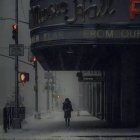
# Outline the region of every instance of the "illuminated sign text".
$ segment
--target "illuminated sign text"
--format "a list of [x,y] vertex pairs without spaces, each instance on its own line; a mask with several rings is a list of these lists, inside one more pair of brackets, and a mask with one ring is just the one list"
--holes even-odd
[[84,39],[94,39],[92,40],[101,39],[140,39],[140,30],[120,29],[122,30],[104,30],[88,29],[85,29],[81,30],[74,31],[74,30],[57,31],[48,31],[44,33],[42,33],[35,35],[32,36],[32,43],[34,43],[44,41],[61,40],[65,40],[65,39],[69,40],[73,39],[74,40],[79,39],[83,40]]
[[130,18],[131,20],[135,20],[136,15],[140,15],[140,0],[131,0],[130,5]]

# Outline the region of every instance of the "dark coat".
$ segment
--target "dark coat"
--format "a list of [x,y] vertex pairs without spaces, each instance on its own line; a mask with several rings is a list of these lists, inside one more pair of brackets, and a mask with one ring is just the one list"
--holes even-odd
[[63,104],[64,118],[71,118],[71,111],[73,111],[71,101],[67,100],[67,102],[65,99],[65,102]]

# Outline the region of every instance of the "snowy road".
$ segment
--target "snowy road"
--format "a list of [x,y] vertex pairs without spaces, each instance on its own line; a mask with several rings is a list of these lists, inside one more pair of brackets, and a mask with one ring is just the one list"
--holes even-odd
[[47,115],[43,113],[41,120],[37,120],[32,117],[26,119],[26,123],[23,124],[21,130],[14,130],[10,129],[7,134],[3,133],[2,127],[1,129],[0,136],[0,140],[21,140],[49,140],[54,139],[60,140],[71,139],[76,140],[74,139],[81,140],[88,139],[93,139],[93,138],[97,140],[99,139],[101,140],[104,136],[104,139],[113,138],[111,137],[116,137],[116,139],[115,140],[123,138],[127,136],[131,136],[135,140],[135,136],[139,136],[140,134],[140,129],[137,128],[133,129],[116,129],[108,128],[106,122],[97,119],[92,116],[90,116],[87,112],[84,111],[80,112],[80,117],[79,115],[78,117],[76,112],[73,112],[71,120],[71,127],[67,128],[66,128],[64,123],[63,112],[55,112]]

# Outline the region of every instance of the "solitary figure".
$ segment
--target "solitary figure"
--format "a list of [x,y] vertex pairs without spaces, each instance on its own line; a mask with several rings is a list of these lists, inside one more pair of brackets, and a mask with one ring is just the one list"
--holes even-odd
[[73,111],[71,101],[70,102],[69,98],[66,98],[63,104],[63,108],[65,121],[65,126],[67,127],[71,126],[70,125],[71,111]]

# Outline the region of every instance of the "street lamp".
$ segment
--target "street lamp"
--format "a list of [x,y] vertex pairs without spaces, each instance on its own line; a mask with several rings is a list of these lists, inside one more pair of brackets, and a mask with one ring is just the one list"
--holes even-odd
[[34,88],[35,94],[35,112],[36,110],[35,118],[40,119],[40,114],[38,108],[38,71],[37,58],[34,56],[33,55],[30,61],[32,62],[32,63],[35,70],[35,84]]
[[54,85],[54,81],[52,76],[49,80],[49,90],[51,90],[50,97],[51,101],[50,99],[50,108],[53,112],[53,95]]
[[46,101],[47,105],[46,103],[47,110],[53,110],[54,101],[53,97],[54,99],[54,89],[55,85],[54,76],[53,77],[52,73],[48,73],[47,80],[45,88],[47,90],[46,99],[47,97]]

